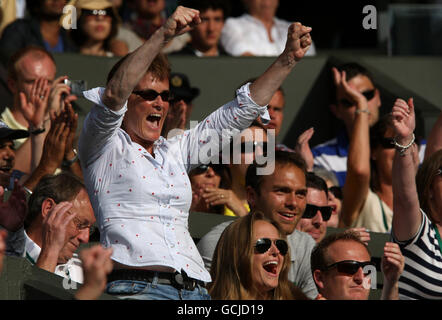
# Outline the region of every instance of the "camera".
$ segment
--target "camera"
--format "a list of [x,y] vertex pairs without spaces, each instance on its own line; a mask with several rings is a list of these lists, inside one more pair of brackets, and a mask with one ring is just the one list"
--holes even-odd
[[83,91],[86,91],[87,89],[87,84],[85,80],[73,80],[65,79],[64,82],[64,84],[68,85],[71,89],[71,94],[81,97],[83,96]]

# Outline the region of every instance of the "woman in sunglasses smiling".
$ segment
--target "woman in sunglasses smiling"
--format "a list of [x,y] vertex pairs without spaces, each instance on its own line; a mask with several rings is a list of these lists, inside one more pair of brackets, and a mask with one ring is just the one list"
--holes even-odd
[[225,300],[274,300],[307,299],[288,279],[288,275],[290,260],[288,244],[282,235],[276,224],[267,219],[261,212],[255,212],[236,220],[225,229],[218,242],[213,258],[211,270],[212,282],[209,286],[209,292],[212,299]]

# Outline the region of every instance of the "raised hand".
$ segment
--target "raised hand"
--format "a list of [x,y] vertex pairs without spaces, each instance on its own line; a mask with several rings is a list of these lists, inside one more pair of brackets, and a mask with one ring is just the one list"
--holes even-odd
[[74,141],[76,136],[76,132],[78,123],[78,115],[74,111],[70,100],[68,96],[64,101],[65,107],[65,121],[67,126],[69,130],[69,134],[67,136],[65,145],[64,158],[67,159],[71,159],[76,155],[74,154],[73,153],[74,145]]
[[14,187],[13,191],[9,197],[8,201],[4,202],[3,200],[4,194],[4,188],[0,186],[0,225],[9,231],[14,232],[21,228],[27,213],[27,206],[26,195],[24,189],[19,185],[18,180],[15,180]]
[[164,26],[166,41],[174,37],[185,33],[191,30],[195,26],[202,22],[199,15],[199,11],[194,9],[188,8],[182,6],[178,6],[174,13],[168,18]]
[[50,90],[50,86],[47,79],[39,78],[32,84],[30,96],[26,97],[25,93],[21,92],[19,93],[20,100],[20,104],[23,114],[25,118],[29,123],[31,127],[36,128],[41,128],[44,124],[43,122],[47,111],[49,94]]
[[65,154],[67,143],[68,137],[70,133],[70,125],[68,119],[69,115],[66,114],[70,111],[64,111],[54,118],[53,116],[51,119],[51,128],[46,136],[43,148],[43,151],[40,163],[50,168],[48,171],[54,171],[61,166]]
[[54,81],[51,88],[48,101],[49,108],[49,112],[58,114],[62,111],[64,107],[65,101],[71,102],[77,99],[77,97],[71,94],[71,90],[69,86],[64,83],[64,79],[65,80],[69,78],[66,76],[61,76]]
[[301,60],[310,48],[312,41],[310,33],[312,28],[304,26],[301,23],[297,22],[290,25],[288,31],[287,40],[285,50],[296,62]]
[[356,89],[351,87],[347,82],[346,77],[346,73],[345,71],[339,72],[337,68],[333,67],[332,70],[334,83],[337,89],[341,94],[343,96],[347,98],[356,105],[358,105],[361,103],[367,104],[367,101],[365,97],[357,90]]
[[309,141],[312,137],[314,133],[314,128],[312,127],[303,132],[298,138],[297,143],[295,147],[295,150],[304,160],[306,162],[308,171],[312,171],[314,164],[314,158],[309,145]]
[[399,144],[403,145],[407,145],[411,141],[412,137],[415,127],[415,114],[414,107],[413,98],[409,98],[408,103],[401,99],[396,100],[392,109],[393,125],[395,132],[396,140]]
[[76,292],[75,298],[79,300],[88,300],[97,299],[105,289],[107,281],[107,275],[113,270],[113,264],[111,258],[112,248],[105,249],[100,244],[87,249],[85,249],[80,252],[80,259],[82,260],[82,264],[84,275],[84,282],[80,289]]
[[384,254],[382,258],[381,264],[381,268],[384,276],[384,281],[388,281],[391,284],[396,284],[404,269],[405,260],[398,245],[398,244],[390,242],[386,242],[384,248]]

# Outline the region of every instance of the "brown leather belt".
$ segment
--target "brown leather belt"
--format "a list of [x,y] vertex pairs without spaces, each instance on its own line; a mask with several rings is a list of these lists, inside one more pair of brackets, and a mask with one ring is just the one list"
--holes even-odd
[[157,284],[163,284],[170,285],[179,290],[183,289],[193,291],[199,284],[201,287],[205,287],[205,283],[203,281],[191,278],[183,271],[180,274],[177,270],[175,273],[154,271],[137,269],[118,269],[112,271],[108,278],[108,282],[120,280],[124,280],[141,281],[152,283],[155,277],[159,278],[158,279]]

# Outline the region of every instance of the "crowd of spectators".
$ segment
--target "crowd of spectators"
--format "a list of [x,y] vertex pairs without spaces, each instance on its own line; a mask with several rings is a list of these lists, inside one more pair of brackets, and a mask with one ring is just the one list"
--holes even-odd
[[[96,299],[104,292],[122,299],[297,299],[368,299],[375,265],[369,250],[372,232],[388,234],[392,240],[385,243],[380,265],[383,278],[382,299],[441,299],[442,247],[442,112],[424,142],[415,137],[416,118],[414,100],[398,98],[387,115],[379,117],[380,92],[370,71],[353,61],[331,68],[334,97],[329,110],[343,123],[343,130],[334,138],[311,149],[309,141],[319,128],[306,130],[290,145],[274,144],[283,124],[286,99],[282,84],[303,57],[317,54],[310,27],[276,17],[279,1],[243,0],[245,11],[238,17],[231,17],[228,0],[168,0],[53,0],[1,1],[0,44],[1,74],[10,98],[10,105],[1,105],[0,124],[0,272],[4,254],[21,257],[33,265],[82,285],[75,295],[75,299]],[[192,119],[193,102],[201,90],[193,86],[190,75],[171,71],[168,54],[199,57],[234,56],[271,56],[276,60],[261,74],[238,85],[234,98],[203,119]],[[74,110],[76,97],[66,75],[56,78],[55,52],[120,58],[103,80],[104,86],[82,92],[91,103],[90,111],[81,125]],[[188,228],[189,212],[205,212],[234,218],[216,226],[195,243]],[[80,249],[96,231],[100,243],[88,249]],[[196,128],[189,128],[190,119],[200,121]],[[68,21],[77,27],[66,30],[63,25]],[[261,175],[270,166],[273,170]]]

